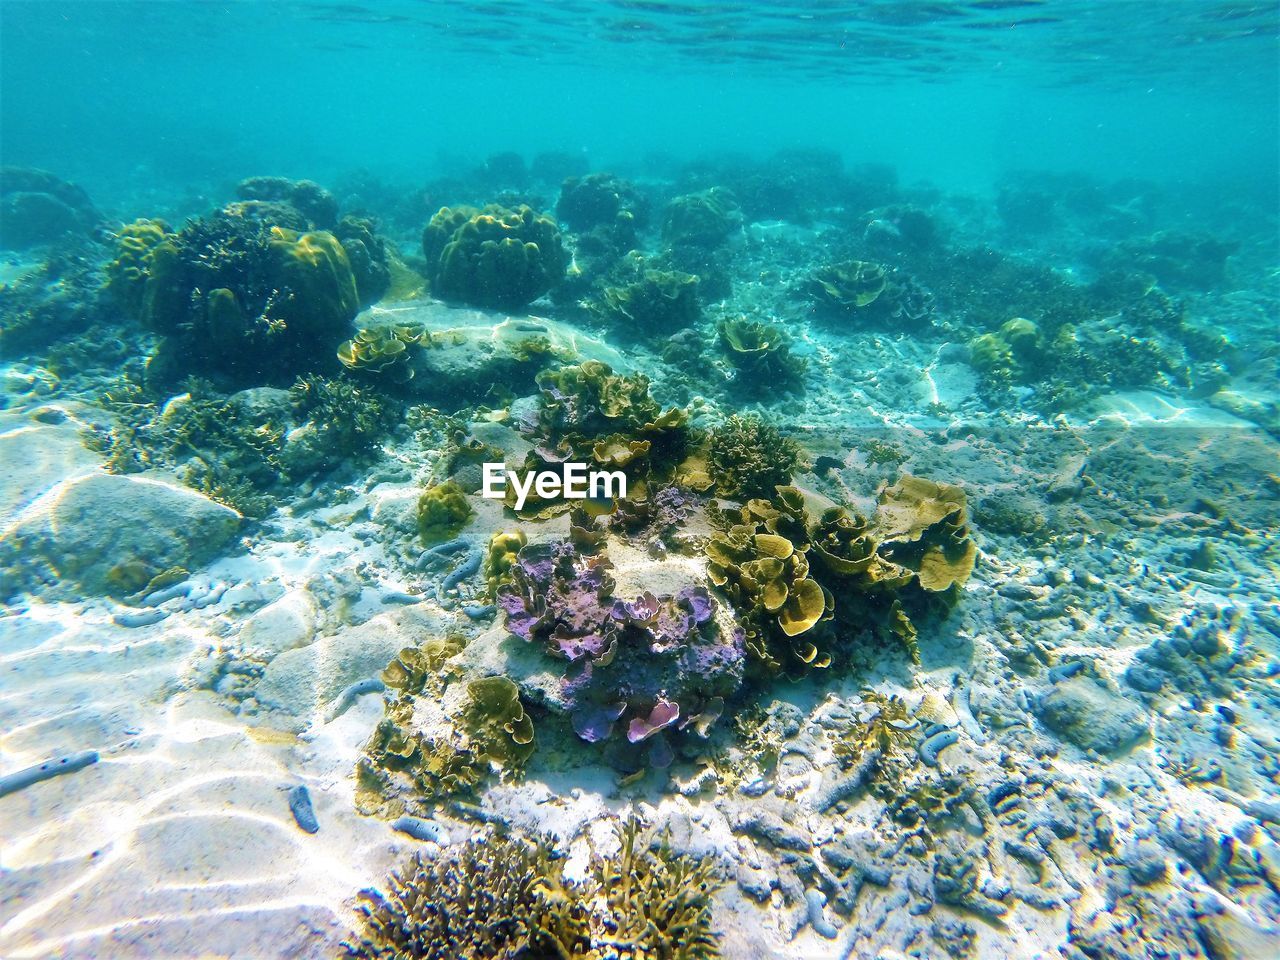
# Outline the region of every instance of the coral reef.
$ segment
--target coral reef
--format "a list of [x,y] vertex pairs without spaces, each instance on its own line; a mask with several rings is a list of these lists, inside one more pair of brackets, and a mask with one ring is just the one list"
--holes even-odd
[[432,292],[439,297],[476,306],[510,310],[519,309],[551,290],[563,277],[567,262],[559,230],[551,219],[524,205],[513,211],[494,204],[479,210],[468,207],[440,209],[424,229],[423,248],[429,267]]
[[241,383],[272,383],[315,368],[342,337],[360,307],[355,279],[342,246],[332,234],[322,231],[303,233],[274,224],[273,210],[239,209],[234,204],[206,218],[190,221],[177,235],[152,247],[142,314],[146,323],[166,337],[150,371],[160,380],[170,380],[195,367],[208,375],[219,374]]

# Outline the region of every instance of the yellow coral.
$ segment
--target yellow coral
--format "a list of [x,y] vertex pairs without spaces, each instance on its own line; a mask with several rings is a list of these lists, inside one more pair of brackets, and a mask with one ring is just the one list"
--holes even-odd
[[103,287],[113,296],[134,316],[141,315],[146,287],[155,249],[171,236],[165,223],[160,220],[141,219],[122,227],[116,236],[116,256],[104,267],[107,279]]
[[464,492],[454,481],[450,480],[427,488],[419,498],[417,513],[419,531],[422,541],[426,544],[437,543],[457,534],[473,514]]

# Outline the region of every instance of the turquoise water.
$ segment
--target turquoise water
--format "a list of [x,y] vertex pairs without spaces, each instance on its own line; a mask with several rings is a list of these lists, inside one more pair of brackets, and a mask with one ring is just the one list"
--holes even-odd
[[415,176],[441,158],[483,156],[499,151],[579,150],[610,170],[654,152],[684,158],[722,150],[759,154],[796,146],[833,148],[852,160],[893,163],[905,178],[979,190],[1010,168],[1061,169],[1114,178],[1135,176],[1176,181],[1210,178],[1269,199],[1275,187],[1277,116],[1276,12],[1272,3],[1138,2],[710,4],[654,3],[383,3],[378,4],[18,2],[3,5],[5,150],[8,161],[56,167],[73,178],[118,189],[156,181],[245,176],[262,169],[322,179],[354,165],[387,174]]
[[0,0],[0,957],[444,960],[1270,960],[1280,953],[1280,3],[1199,0],[864,0],[860,2],[71,2]]

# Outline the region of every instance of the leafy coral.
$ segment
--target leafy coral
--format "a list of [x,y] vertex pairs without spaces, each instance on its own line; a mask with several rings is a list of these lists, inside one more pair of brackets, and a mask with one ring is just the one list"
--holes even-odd
[[556,222],[524,205],[514,210],[491,204],[481,210],[467,207],[440,209],[428,224],[423,234],[423,249],[428,262],[433,293],[443,298],[482,307],[513,309],[523,307],[549,291],[562,279],[568,262]]
[[[670,480],[689,451],[691,436],[685,412],[675,407],[664,411],[649,393],[649,379],[643,375],[619,375],[603,362],[587,361],[579,365],[544,371],[537,378],[540,390],[537,406],[522,418],[519,430],[536,445],[525,461],[525,470],[550,470],[569,460],[586,461],[611,470],[620,468],[628,478],[628,495],[640,496],[650,482]],[[544,504],[531,497],[526,512],[562,511],[567,503]]]
[[826,265],[814,274],[810,290],[818,306],[837,317],[883,322],[892,320],[901,325],[916,326],[927,323],[933,312],[934,297],[912,278],[895,269],[891,270],[881,264],[867,261],[852,260]]
[[781,327],[740,318],[724,320],[718,325],[719,339],[724,354],[735,370],[734,384],[742,394],[753,395],[791,391],[802,387],[806,364],[803,359],[791,355],[791,338]]
[[495,771],[507,779],[519,776],[534,749],[534,729],[514,682],[502,676],[482,677],[461,686],[451,660],[463,647],[459,640],[447,636],[401,650],[382,673],[382,679],[393,693],[357,764],[357,805],[365,812],[402,809],[406,799],[416,806],[429,806],[447,798],[471,792]]
[[679,270],[654,267],[640,254],[634,252],[620,262],[603,284],[597,299],[592,304],[596,313],[625,335],[639,338],[659,336],[694,325],[700,317],[699,290],[699,277]]
[[725,514],[731,526],[706,544],[709,577],[722,589],[742,616],[748,652],[767,675],[782,670],[794,672],[831,663],[828,632],[814,629],[832,618],[843,630],[870,630],[896,636],[917,659],[914,617],[936,600],[948,605],[971,573],[978,553],[968,528],[965,498],[960,488],[906,475],[880,494],[878,514],[870,521],[836,506],[825,510],[815,522],[808,511],[801,491],[780,485],[774,500],[750,499],[741,509]]
[[397,326],[361,329],[355,337],[345,342],[338,349],[337,358],[347,370],[380,374],[397,383],[405,383],[412,379],[415,372],[411,359],[414,348],[430,347],[432,341],[429,331],[408,327]]

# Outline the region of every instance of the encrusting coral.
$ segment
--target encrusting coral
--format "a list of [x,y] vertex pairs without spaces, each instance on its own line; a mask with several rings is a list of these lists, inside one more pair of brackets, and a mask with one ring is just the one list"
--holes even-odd
[[423,248],[429,267],[432,292],[439,297],[481,307],[518,310],[552,289],[563,277],[568,261],[555,221],[524,206],[511,210],[495,204],[479,210],[468,207],[440,209],[424,229]]
[[624,731],[625,741],[612,751],[615,764],[632,769],[669,766],[674,756],[668,738],[693,734],[702,739],[742,680],[743,652],[740,635],[726,633],[713,618],[714,604],[704,587],[689,586],[670,596],[646,592],[630,600],[617,597],[602,532],[588,527],[589,520],[578,514],[571,539],[533,544],[522,549],[509,579],[497,592],[509,632],[542,646],[549,656],[566,663],[557,707],[568,714],[579,737],[590,742],[608,741],[616,730]]

